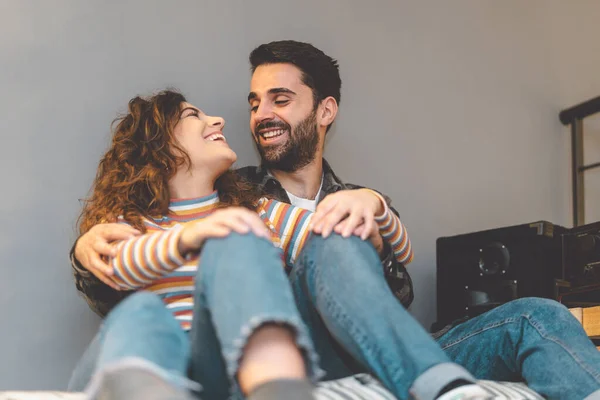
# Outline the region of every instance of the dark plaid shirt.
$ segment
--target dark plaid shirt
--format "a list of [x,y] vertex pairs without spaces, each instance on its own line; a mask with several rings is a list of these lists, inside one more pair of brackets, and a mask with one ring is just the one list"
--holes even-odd
[[[106,285],[84,268],[74,256],[75,243],[70,254],[77,289],[82,295],[92,310],[101,316],[105,316],[117,303],[131,293],[130,291],[117,291]],[[404,266],[396,260],[389,244],[385,243],[382,265],[389,286],[392,291],[406,308],[410,305],[414,297],[411,279]],[[250,166],[242,168],[237,171],[241,176],[250,182],[259,186],[269,196],[283,202],[291,203],[286,192],[278,181],[263,168]],[[335,174],[327,162],[323,159],[323,182],[319,202],[327,195],[342,190],[358,189],[363,187],[356,185],[342,182]],[[391,205],[390,199],[382,194],[394,214],[399,214]]]

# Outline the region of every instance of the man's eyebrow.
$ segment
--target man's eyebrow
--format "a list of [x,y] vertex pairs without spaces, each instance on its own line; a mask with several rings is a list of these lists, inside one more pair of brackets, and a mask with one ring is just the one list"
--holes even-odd
[[[271,89],[266,93],[271,94],[282,94],[280,93],[295,95],[297,94],[293,91],[287,88],[281,87],[277,88],[273,88]],[[250,92],[248,96],[248,102],[252,101],[253,100],[258,96],[256,92]]]

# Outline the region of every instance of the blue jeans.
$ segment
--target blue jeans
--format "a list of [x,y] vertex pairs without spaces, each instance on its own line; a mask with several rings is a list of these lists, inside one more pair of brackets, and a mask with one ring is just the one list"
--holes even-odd
[[[201,267],[196,283],[194,318],[190,339],[190,351],[170,352],[170,357],[182,357],[183,365],[190,361],[190,370],[174,368],[151,353],[147,358],[142,347],[137,357],[150,360],[176,377],[189,377],[201,383],[208,399],[225,399],[245,340],[255,327],[266,321],[286,322],[298,332],[298,344],[305,350],[309,371],[318,376],[312,342],[328,379],[349,375],[352,371],[346,362],[348,354],[364,368],[375,375],[401,400],[411,396],[430,400],[447,384],[457,379],[474,380],[468,369],[482,379],[524,378],[535,389],[551,398],[575,398],[570,394],[581,392],[584,396],[597,389],[598,355],[592,344],[573,319],[565,321],[558,330],[569,328],[569,335],[559,335],[562,348],[568,353],[577,355],[577,363],[568,357],[556,358],[554,329],[551,336],[534,335],[534,330],[513,329],[509,322],[524,319],[512,305],[525,305],[525,300],[514,302],[455,328],[442,337],[438,344],[400,304],[388,289],[378,257],[371,246],[357,238],[345,239],[335,234],[325,239],[316,235],[308,241],[289,278],[291,290],[277,257],[270,254],[274,246],[252,236],[233,235],[225,239],[209,241],[203,250]],[[582,385],[559,394],[551,388],[557,383],[545,373],[550,365],[562,372],[568,380]],[[541,304],[543,312],[535,312],[534,326],[555,324],[556,310],[565,311],[551,302]],[[152,329],[142,335],[146,328],[137,322],[137,330],[121,331],[121,341],[150,341]],[[494,375],[498,363],[490,365],[492,356],[518,366],[508,375]],[[109,317],[100,334],[108,332],[118,319]],[[174,318],[164,313],[153,319],[153,325],[162,325],[162,319]],[[141,294],[129,298],[112,313],[140,298]],[[596,376],[596,381],[588,379],[589,371]],[[136,320],[136,316],[132,314],[124,319]],[[479,335],[483,344],[477,348]],[[307,328],[310,338],[303,335]]]
[[186,334],[158,296],[152,293],[142,291],[129,296],[108,314],[100,329],[76,367],[68,386],[68,391],[81,391],[94,385],[89,384],[93,376],[98,382],[107,368],[131,366],[144,369],[162,376],[177,386],[193,390],[199,390],[199,385],[187,379],[187,370],[190,357],[190,342]]
[[146,291],[133,294],[123,301],[108,315],[99,332],[77,366],[69,384],[69,390],[83,390],[93,375],[100,376],[108,369],[136,360],[175,383],[191,386],[188,376],[204,385],[202,397],[214,400],[228,398],[231,386],[235,397],[239,397],[235,378],[244,345],[254,330],[266,323],[279,323],[290,327],[295,333],[297,345],[303,350],[308,376],[317,380],[321,373],[308,331],[297,310],[287,276],[282,266],[281,251],[267,240],[250,235],[232,234],[225,239],[210,239],[203,247],[200,266],[195,282],[194,315],[191,332],[187,335],[157,296]]
[[455,327],[438,339],[439,344],[453,361],[463,366],[480,379],[507,381],[524,381],[534,390],[550,399],[582,399],[594,392],[600,399],[600,353],[589,339],[579,322],[575,319],[567,308],[555,301],[537,298],[523,298],[505,304]]
[[407,398],[409,393],[420,399],[433,398],[443,386],[456,379],[473,380],[463,369],[473,372],[477,379],[524,381],[533,389],[550,399],[581,399],[600,395],[600,353],[587,336],[581,325],[564,306],[552,300],[532,298],[515,300],[455,327],[435,342],[401,306],[387,288],[379,262],[371,247],[357,238],[344,239],[336,235],[326,239],[315,237],[308,244],[293,271],[291,278],[299,308],[311,331],[317,352],[323,356],[322,366],[328,374],[336,371],[328,366],[336,360],[327,331],[357,360],[399,398]]

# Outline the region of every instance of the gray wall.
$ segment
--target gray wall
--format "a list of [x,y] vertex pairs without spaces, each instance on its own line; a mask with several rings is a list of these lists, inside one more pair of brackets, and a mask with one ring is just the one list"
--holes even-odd
[[[256,44],[287,37],[311,42],[339,59],[344,83],[340,117],[330,135],[327,156],[343,179],[381,189],[392,197],[413,239],[417,260],[410,266],[417,292],[412,312],[426,327],[435,319],[435,239],[440,236],[542,219],[569,225],[570,219],[568,134],[556,119],[559,109],[600,94],[598,43],[600,3],[593,1],[392,1],[308,0],[293,2],[257,0],[152,1],[0,0],[0,130],[4,142],[0,147],[0,166],[2,186],[0,229],[0,321],[0,389],[63,389],[73,366],[99,323],[75,292],[66,255],[74,238],[74,221],[80,206],[78,199],[86,195],[101,153],[106,148],[110,123],[130,97],[169,85],[178,87],[207,112],[223,115],[228,122],[226,132],[243,165],[257,162],[247,127],[248,53]],[[591,178],[591,193],[600,194],[600,185]]]

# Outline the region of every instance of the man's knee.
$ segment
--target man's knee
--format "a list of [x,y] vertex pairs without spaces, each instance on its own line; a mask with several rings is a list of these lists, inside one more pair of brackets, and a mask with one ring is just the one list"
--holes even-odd
[[552,321],[555,323],[559,323],[560,321],[569,322],[575,321],[570,312],[565,306],[554,300],[534,297],[527,297],[512,301],[506,305],[513,315],[514,316],[530,316],[541,321]]

